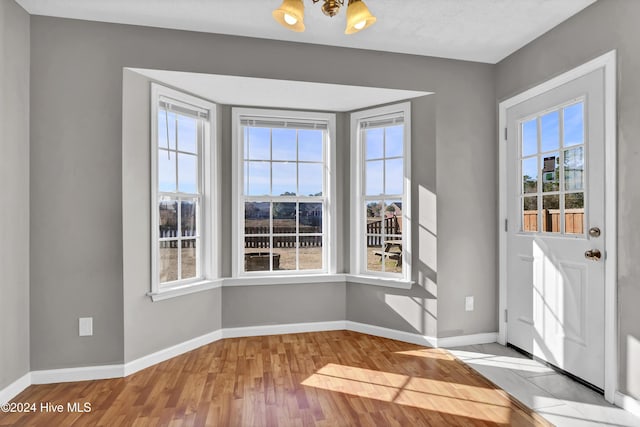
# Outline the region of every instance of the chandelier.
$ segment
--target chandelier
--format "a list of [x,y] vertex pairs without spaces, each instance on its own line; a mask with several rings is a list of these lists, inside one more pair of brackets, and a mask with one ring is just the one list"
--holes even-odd
[[[303,0],[283,0],[282,5],[272,13],[275,20],[286,28],[296,32],[301,32],[305,30],[304,19],[304,7]],[[362,30],[374,24],[376,20],[362,0],[348,0],[347,11],[347,22],[345,34],[352,34]],[[330,17],[337,15],[341,6],[344,6],[344,0],[312,0],[314,4],[322,1],[323,3],[321,8],[324,14]]]

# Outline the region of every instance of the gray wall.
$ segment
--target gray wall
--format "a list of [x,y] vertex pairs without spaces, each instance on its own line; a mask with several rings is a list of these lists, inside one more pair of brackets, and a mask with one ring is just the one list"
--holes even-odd
[[637,139],[640,132],[640,52],[638,44],[640,33],[638,22],[640,15],[640,2],[633,0],[601,0],[499,63],[497,67],[497,97],[502,100],[583,63],[612,49],[617,49],[618,55],[618,243],[618,282],[620,391],[640,400],[640,312],[637,307],[640,300],[640,264],[637,257],[640,252],[640,230],[638,223],[640,208],[640,169],[637,165],[640,160],[640,144]]
[[[427,133],[413,138],[415,246],[411,248],[417,286],[401,295],[390,289],[358,285],[357,292],[346,291],[345,311],[348,319],[432,335],[465,334],[496,331],[496,254],[480,258],[470,256],[471,249],[460,250],[461,242],[476,247],[495,247],[496,222],[495,129],[495,100],[493,66],[451,60],[283,42],[34,16],[32,20],[32,213],[32,361],[34,369],[114,363],[134,357],[182,337],[199,335],[205,326],[173,325],[184,330],[146,348],[130,349],[131,343],[150,336],[147,322],[189,310],[193,300],[186,296],[167,303],[151,303],[140,294],[147,290],[146,278],[127,262],[123,268],[123,232],[129,230],[128,220],[122,221],[122,208],[133,202],[126,188],[130,178],[122,168],[122,67],[136,67],[433,91],[436,95],[413,102],[413,122],[433,124]],[[245,308],[265,290],[256,288],[224,289],[223,296],[237,304],[222,307],[223,324],[240,324],[231,314]],[[436,233],[434,220],[472,206],[482,213],[471,223],[440,219]],[[77,317],[85,315],[95,316],[95,337],[77,338]],[[273,323],[272,307],[265,305],[250,318],[259,323]],[[436,266],[436,260],[453,253],[466,264],[464,270],[451,263]],[[465,312],[462,295],[476,295],[476,310],[470,313]],[[431,310],[422,323],[415,323],[415,305]],[[266,287],[283,298],[294,291],[290,286]],[[214,291],[204,294],[215,313],[219,299]],[[125,241],[133,250],[145,237],[141,235]],[[340,286],[320,284],[334,298]],[[389,306],[383,311],[368,303],[374,299]],[[276,319],[281,322],[300,320],[292,308],[291,317]],[[205,318],[208,327],[215,328],[214,314]],[[139,269],[148,271],[148,261],[143,255]],[[447,314],[439,320],[434,307],[437,294],[439,312]],[[346,153],[348,141],[339,141]],[[342,307],[338,297],[336,314]],[[478,188],[470,183],[487,183]]]
[[122,169],[123,173],[122,189],[123,253],[124,331],[124,361],[128,362],[143,356],[216,330],[221,328],[221,289],[216,289],[153,303],[146,294],[150,289],[151,278],[150,231],[150,139],[150,80],[146,77],[125,69],[123,75]]
[[0,184],[2,188],[2,207],[0,211],[0,337],[0,390],[29,371],[29,144],[29,54],[30,26],[29,15],[12,0],[0,2],[0,154]]

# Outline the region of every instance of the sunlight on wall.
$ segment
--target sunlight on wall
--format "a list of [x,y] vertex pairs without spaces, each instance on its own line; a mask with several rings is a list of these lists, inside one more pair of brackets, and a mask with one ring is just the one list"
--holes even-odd
[[436,318],[435,313],[429,312],[426,304],[427,299],[423,298],[400,295],[396,295],[388,293],[384,295],[385,303],[391,308],[416,330],[422,334],[427,334],[426,328],[427,318],[432,319]]
[[630,396],[636,399],[640,399],[640,339],[628,334],[627,339],[627,388]]
[[434,272],[437,272],[437,199],[436,195],[422,186],[419,186],[419,198],[418,202],[419,206],[419,224],[418,238],[419,260]]

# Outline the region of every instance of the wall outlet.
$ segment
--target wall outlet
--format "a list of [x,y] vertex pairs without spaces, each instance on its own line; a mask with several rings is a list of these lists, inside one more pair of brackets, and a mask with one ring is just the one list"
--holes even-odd
[[93,318],[91,317],[85,317],[83,318],[79,318],[79,336],[92,336],[93,334]]
[[468,311],[473,311],[474,309],[474,297],[472,296],[469,296],[465,297],[465,310]]

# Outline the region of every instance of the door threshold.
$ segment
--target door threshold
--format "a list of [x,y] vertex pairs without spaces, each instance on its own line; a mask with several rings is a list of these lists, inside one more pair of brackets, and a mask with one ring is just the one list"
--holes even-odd
[[600,394],[604,396],[604,390],[567,371],[552,364],[512,344],[507,342],[506,346],[513,349],[528,358],[536,361],[571,379]]

